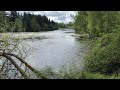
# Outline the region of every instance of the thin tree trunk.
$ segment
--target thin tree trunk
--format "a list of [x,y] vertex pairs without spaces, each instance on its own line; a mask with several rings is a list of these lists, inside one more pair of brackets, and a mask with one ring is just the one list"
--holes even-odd
[[12,62],[13,65],[18,69],[22,76],[26,79],[30,79],[25,73],[17,64],[10,56],[3,54],[2,55]]
[[23,63],[32,71],[37,74],[39,75],[37,76],[39,76],[43,79],[47,79],[47,77],[43,76],[42,73],[31,66],[26,62],[24,62],[26,61],[22,59],[18,56],[12,53],[3,53],[6,55],[14,56],[15,57],[21,61]]

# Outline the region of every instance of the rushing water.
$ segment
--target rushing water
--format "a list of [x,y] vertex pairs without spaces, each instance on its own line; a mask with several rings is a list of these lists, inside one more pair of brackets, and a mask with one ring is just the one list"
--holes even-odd
[[[27,39],[23,40],[22,44],[23,43],[24,43],[34,48],[32,49],[34,50],[30,50],[29,52],[29,56],[27,58],[27,62],[31,63],[29,64],[35,67],[36,68],[40,69],[45,67],[46,66],[50,66],[57,70],[58,69],[62,66],[65,65],[69,65],[75,62],[77,62],[77,64],[81,64],[82,63],[83,53],[82,54],[83,43],[76,40],[76,38],[71,35],[74,35],[75,34],[74,30],[54,30],[56,31],[43,32],[37,33],[37,36],[40,37],[45,37],[42,39],[32,39],[34,40]],[[27,32],[26,35],[27,37]]]

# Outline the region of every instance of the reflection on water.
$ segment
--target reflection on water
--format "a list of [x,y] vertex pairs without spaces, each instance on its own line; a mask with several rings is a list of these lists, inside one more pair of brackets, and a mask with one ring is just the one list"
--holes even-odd
[[82,55],[83,57],[82,52],[83,44],[76,40],[75,37],[71,36],[75,34],[74,31],[75,30],[54,30],[56,31],[43,32],[37,35],[41,37],[42,36],[46,37],[45,39],[41,39],[40,41],[40,39],[30,40],[23,40],[22,44],[23,43],[26,43],[35,49],[33,51],[32,49],[29,53],[31,54],[27,57],[27,60],[30,64],[36,68],[40,68],[39,69],[46,67],[44,66],[50,66],[57,70],[58,69],[62,66],[65,65],[70,64],[74,62],[77,62],[78,64],[82,62]]

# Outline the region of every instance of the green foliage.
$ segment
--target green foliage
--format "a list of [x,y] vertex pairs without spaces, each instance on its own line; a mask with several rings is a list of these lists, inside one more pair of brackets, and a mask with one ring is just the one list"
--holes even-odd
[[88,34],[90,39],[93,39],[91,40],[95,41],[94,46],[90,52],[86,55],[84,63],[84,70],[86,70],[88,72],[106,74],[118,74],[120,71],[120,12],[118,11],[78,11],[77,15],[75,16],[75,20],[74,25],[77,32],[84,33]]
[[85,68],[87,71],[94,72],[98,72],[104,74],[118,74],[120,70],[120,44],[119,39],[120,41],[120,36],[119,32],[118,34],[114,33],[116,34],[111,33],[113,34],[107,34],[105,35],[97,41],[96,47],[94,47],[90,54],[87,56],[86,57],[85,64]]
[[49,30],[48,29],[48,25],[45,23],[44,22],[42,30],[45,31]]
[[49,26],[49,30],[54,30],[54,28],[53,24],[50,24]]
[[78,11],[78,12],[75,18],[74,27],[76,31],[82,33],[87,32],[87,23],[88,25],[87,20],[87,12],[85,11]]
[[79,76],[80,74],[79,79],[120,79],[120,75],[116,76],[117,75],[106,75],[98,73],[94,73],[83,71],[82,70],[79,74]]
[[120,17],[119,19],[120,15],[120,12],[118,11],[78,11],[77,15],[75,16],[74,27],[75,28],[77,32],[84,33],[86,33],[90,35],[88,36],[92,39],[96,38],[94,37],[98,37],[102,36],[103,33],[111,33],[118,28],[119,28],[120,24],[119,26],[120,22]]
[[10,11],[10,14],[6,14],[6,12],[4,11],[0,11],[0,32],[24,32],[22,31],[28,32],[32,32],[47,31],[51,31],[56,29],[56,30],[59,28],[59,24],[53,21],[51,21],[47,18],[49,17],[38,15],[36,15],[28,13],[29,14],[25,13],[22,15],[21,15],[16,11]]
[[53,30],[58,30],[59,29],[59,25],[60,24],[56,23],[55,22]]
[[22,24],[22,19],[21,21],[18,17],[17,19],[16,17],[15,22],[14,28],[15,26],[14,30],[15,29],[14,31],[16,32],[20,32],[23,31]]
[[9,28],[9,20],[6,16],[6,13],[4,11],[0,11],[0,32],[6,32]]
[[54,69],[50,67],[46,67],[43,69],[42,70],[42,74],[50,79],[120,79],[120,75],[118,74],[119,75],[112,74],[114,75],[106,75],[98,73],[90,72],[82,70],[81,71],[79,67],[76,67],[72,66],[75,68],[68,67],[64,67],[66,66],[62,67],[59,71],[55,72],[57,71],[54,71]]
[[46,77],[48,77],[48,79],[55,79],[59,76],[57,74],[52,67],[47,66],[41,70],[42,74]]
[[25,31],[30,32],[34,32],[45,31],[49,31],[54,30],[59,28],[57,27],[59,27],[57,23],[53,21],[50,21],[46,16],[36,15],[31,14],[27,13],[29,14],[24,13],[23,17],[22,15],[23,21],[23,26],[25,29]]
[[65,28],[66,27],[64,23],[59,23],[59,28]]
[[33,17],[31,21],[31,27],[32,31],[35,31],[33,32],[37,31],[38,27],[37,24],[35,17]]
[[36,30],[35,32],[37,32],[41,31],[41,27],[37,22],[36,25],[35,31]]
[[18,18],[18,15],[16,11],[11,11],[10,14],[10,22],[15,22],[15,19]]

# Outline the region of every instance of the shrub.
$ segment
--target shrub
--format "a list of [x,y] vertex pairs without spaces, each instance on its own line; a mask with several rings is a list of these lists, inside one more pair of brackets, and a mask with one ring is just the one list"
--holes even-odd
[[115,73],[118,74],[120,70],[120,34],[113,33],[111,34],[107,34],[105,35],[96,42],[96,47],[94,48],[93,49],[90,54],[85,57],[84,68],[86,70],[90,72],[100,73],[105,74],[111,74]]

